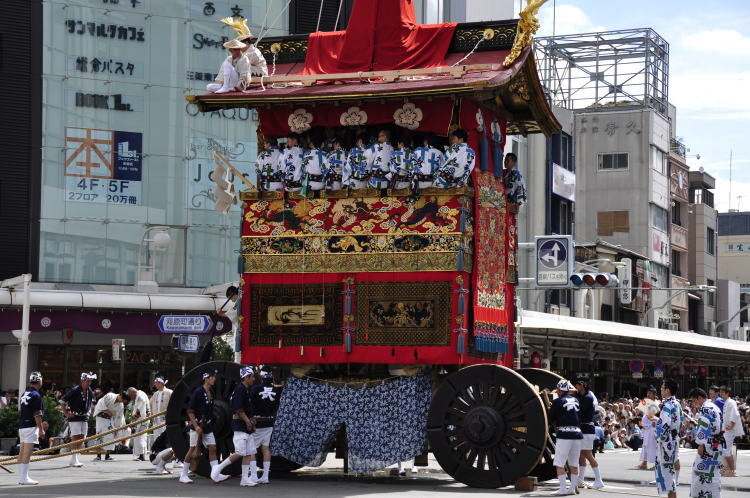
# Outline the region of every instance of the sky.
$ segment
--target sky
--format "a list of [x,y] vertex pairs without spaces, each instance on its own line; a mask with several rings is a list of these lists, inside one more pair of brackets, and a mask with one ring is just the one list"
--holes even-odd
[[636,28],[652,28],[669,43],[669,101],[677,107],[676,132],[689,149],[687,161],[692,170],[701,167],[716,178],[715,207],[722,213],[730,208],[730,149],[732,154],[731,208],[750,212],[750,1],[746,0],[648,0],[549,0],[540,11],[541,28],[537,36],[553,35],[553,8],[555,12],[554,30],[556,35]]

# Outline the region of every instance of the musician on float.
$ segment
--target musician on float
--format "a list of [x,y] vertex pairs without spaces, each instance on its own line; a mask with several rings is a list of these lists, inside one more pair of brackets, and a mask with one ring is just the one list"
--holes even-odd
[[464,129],[456,129],[450,134],[451,145],[449,146],[445,156],[445,161],[441,166],[436,177],[435,186],[444,188],[459,187],[466,185],[475,166],[476,153],[467,145],[468,135]]
[[416,181],[416,186],[420,189],[428,188],[433,186],[435,182],[435,176],[445,160],[444,153],[440,150],[436,135],[430,134],[423,139],[422,146],[415,149],[412,154],[412,160],[413,174]]
[[301,138],[299,134],[295,133],[290,133],[287,137],[286,147],[280,159],[281,165],[284,172],[284,186],[287,191],[294,192],[300,191],[302,184],[302,179],[303,171],[302,162],[304,151],[301,146]]
[[394,149],[390,143],[390,130],[383,129],[378,133],[377,142],[369,147],[365,152],[370,172],[370,185],[372,188],[381,189],[387,188],[390,182],[391,173],[389,166],[391,157]]

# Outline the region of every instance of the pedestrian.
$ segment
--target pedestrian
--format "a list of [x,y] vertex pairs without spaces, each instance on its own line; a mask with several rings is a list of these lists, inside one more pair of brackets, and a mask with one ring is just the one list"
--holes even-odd
[[697,432],[696,437],[697,451],[693,466],[690,496],[694,498],[720,498],[721,486],[719,467],[722,454],[723,439],[721,411],[708,397],[705,391],[699,388],[695,388],[690,391],[689,396],[696,408],[697,424]]
[[677,385],[675,381],[668,379],[661,384],[661,395],[663,403],[655,429],[655,434],[657,442],[657,449],[655,457],[655,472],[658,494],[662,495],[666,494],[670,498],[676,498],[676,492],[679,481],[679,472],[680,468],[679,451],[680,432],[683,416],[680,402],[676,399]]
[[[166,388],[167,380],[161,376],[157,376],[154,380],[153,385],[156,390],[150,400],[150,408],[152,414],[156,414],[166,410],[168,406],[172,393],[171,389]],[[165,415],[161,415],[153,418],[153,425],[156,426],[165,423]],[[155,440],[166,430],[166,426],[159,428],[154,428],[153,432]]]
[[709,386],[708,394],[709,398],[713,403],[719,410],[721,412],[723,412],[724,403],[724,399],[719,396],[720,390],[719,386],[714,385]]
[[[62,397],[61,401],[63,413],[67,420],[71,438],[73,442],[83,439],[88,434],[88,420],[92,407],[94,394],[90,384],[97,378],[96,374],[83,372],[80,377],[80,383],[71,389]],[[76,443],[71,446],[72,455],[69,466],[79,468],[84,466],[78,459],[78,453],[75,452],[82,447],[82,443]]]
[[[557,469],[557,474],[561,487],[553,494],[558,495],[578,494],[577,477],[581,446],[583,436],[581,431],[580,406],[578,399],[570,393],[576,389],[569,381],[563,379],[557,383],[557,398],[553,400],[551,411],[551,423],[555,425],[556,441],[556,448],[554,460],[554,464]],[[570,487],[566,487],[566,462],[570,468],[571,478]]]
[[[118,394],[112,393],[108,393],[102,396],[96,404],[94,410],[94,415],[96,423],[96,433],[100,434],[121,426],[125,425],[124,407],[131,399],[129,395],[124,391]],[[105,461],[112,461],[110,453],[114,448],[114,443],[97,449],[97,454],[93,461],[102,461],[101,452],[105,452]],[[102,443],[114,440],[119,433],[115,432],[99,438],[97,443]]]
[[640,464],[637,468],[641,470],[646,470],[653,471],[657,447],[655,430],[658,419],[656,415],[658,412],[658,406],[656,402],[656,388],[652,385],[648,390],[647,397],[641,405],[642,409],[642,416],[641,421],[643,442],[640,455]]
[[19,467],[19,485],[35,485],[39,483],[29,477],[30,458],[35,444],[38,444],[40,439],[45,437],[45,430],[43,424],[43,415],[44,417],[42,398],[39,392],[42,386],[42,375],[38,372],[32,372],[29,377],[29,386],[19,400],[20,416],[18,433],[20,448],[18,457]]
[[625,444],[629,447],[634,451],[638,451],[641,447],[643,443],[643,439],[641,431],[639,427],[636,419],[630,419],[628,422],[628,430],[625,442]]
[[[130,387],[127,392],[128,396],[133,400],[132,415],[132,421],[137,421],[146,418],[150,415],[150,406],[149,399],[145,392],[134,387]],[[145,461],[145,456],[149,451],[147,443],[147,434],[145,433],[132,438],[133,444],[133,452],[135,456],[134,460],[141,461]],[[134,432],[141,432],[148,428],[148,422],[144,422],[134,427]]]
[[[258,479],[258,483],[263,484],[269,484],[269,478],[271,461],[270,442],[273,429],[274,420],[280,404],[280,392],[278,388],[273,385],[273,375],[271,371],[265,371],[261,370],[260,375],[262,380],[261,384],[253,386],[251,390],[251,403],[253,410],[253,416],[256,420],[256,429],[253,435],[255,447],[261,447],[263,459],[263,475]],[[255,476],[251,473],[251,479]]]
[[581,444],[577,485],[579,488],[588,487],[585,481],[585,475],[588,462],[590,464],[595,477],[593,488],[598,489],[604,487],[598,463],[594,455],[593,449],[596,436],[596,432],[595,415],[597,411],[598,401],[594,393],[589,390],[587,381],[583,379],[578,379],[575,383],[575,387],[578,392],[578,397],[580,405],[580,427],[583,438]]
[[722,476],[729,477],[736,477],[736,465],[733,448],[735,439],[740,438],[745,434],[741,417],[736,401],[731,397],[732,389],[729,385],[720,387],[720,397],[724,400],[723,419],[724,438],[726,443],[724,455],[727,462],[727,468],[722,472]]
[[187,413],[189,418],[189,449],[184,460],[185,464],[182,469],[179,482],[185,484],[192,484],[193,482],[188,476],[188,472],[197,468],[201,445],[207,448],[209,453],[209,461],[212,468],[218,465],[216,443],[213,432],[213,422],[212,418],[214,399],[212,388],[215,384],[217,371],[203,373],[202,377],[203,383],[194,390],[188,403]]
[[155,473],[158,475],[168,475],[172,473],[166,469],[166,464],[173,460],[175,456],[166,433],[162,432],[158,437],[156,437],[150,449],[150,453],[149,458],[155,466]]
[[240,486],[246,486],[253,487],[258,485],[257,474],[257,464],[255,457],[257,450],[253,435],[255,424],[252,418],[251,389],[255,379],[253,367],[247,366],[240,369],[240,382],[235,388],[231,398],[231,406],[233,413],[232,422],[234,453],[212,469],[211,478],[214,482],[220,482],[230,477],[221,474],[222,469],[241,459],[242,476]]

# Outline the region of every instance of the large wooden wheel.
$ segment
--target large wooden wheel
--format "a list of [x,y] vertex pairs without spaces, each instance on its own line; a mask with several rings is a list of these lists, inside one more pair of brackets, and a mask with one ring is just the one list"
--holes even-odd
[[[230,406],[230,398],[239,381],[240,364],[223,361],[213,361],[197,366],[185,375],[174,387],[166,413],[167,436],[175,454],[180,460],[184,459],[189,447],[187,424],[187,407],[191,394],[195,388],[202,384],[202,373],[216,371],[216,382],[214,386],[214,397],[213,427],[219,461],[230,455],[234,450],[232,439],[233,433],[231,427],[232,412]],[[272,471],[289,471],[302,467],[281,457],[272,457]],[[204,447],[196,470],[199,475],[209,476],[211,471],[207,451]],[[241,474],[241,462],[239,460],[222,471],[226,474],[237,475]],[[259,451],[258,458],[263,461]]]
[[[537,368],[523,368],[518,371],[535,389],[540,395],[548,411],[551,407],[552,398],[551,394],[555,389],[557,384],[563,377],[551,371]],[[554,463],[555,445],[554,428],[550,426],[548,429],[548,438],[541,460],[537,466],[531,471],[530,475],[535,476],[540,481],[545,481],[557,478],[557,473]]]
[[517,479],[526,475],[537,465],[544,451],[547,439],[547,419],[545,406],[532,385],[516,372],[498,365],[484,364],[464,368],[446,378],[434,394],[428,417],[427,434],[431,450],[443,469],[456,480],[473,487],[494,488],[514,484]]

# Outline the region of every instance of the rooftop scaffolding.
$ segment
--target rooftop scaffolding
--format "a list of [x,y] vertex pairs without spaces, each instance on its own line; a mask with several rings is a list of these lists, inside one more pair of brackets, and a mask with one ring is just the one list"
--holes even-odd
[[554,104],[564,108],[580,111],[604,111],[613,107],[650,108],[666,116],[668,101],[669,44],[651,28],[634,29],[536,38],[535,51],[542,85]]

